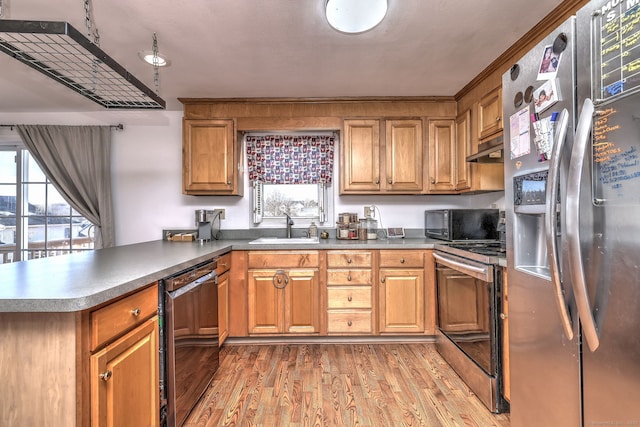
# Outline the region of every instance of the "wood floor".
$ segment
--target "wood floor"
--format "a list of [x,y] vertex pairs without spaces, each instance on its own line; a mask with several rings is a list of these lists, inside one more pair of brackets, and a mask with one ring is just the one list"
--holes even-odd
[[439,355],[432,343],[421,344],[319,344],[224,346],[220,353],[221,365],[211,385],[186,422],[186,426],[425,426],[431,427],[448,426],[509,427],[509,414],[491,414]]

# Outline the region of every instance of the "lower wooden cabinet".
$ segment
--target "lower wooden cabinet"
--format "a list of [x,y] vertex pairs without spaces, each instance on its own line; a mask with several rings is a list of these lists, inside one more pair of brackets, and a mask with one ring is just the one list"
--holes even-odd
[[90,360],[91,406],[91,426],[120,426],[124,427],[149,426],[159,426],[158,327],[158,317],[154,316],[138,327],[91,356]]
[[379,322],[380,333],[425,333],[425,308],[424,255],[423,251],[387,250],[380,250],[379,291]]

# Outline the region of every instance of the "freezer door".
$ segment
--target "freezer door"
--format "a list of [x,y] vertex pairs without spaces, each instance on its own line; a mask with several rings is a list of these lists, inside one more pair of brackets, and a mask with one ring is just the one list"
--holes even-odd
[[[553,282],[545,237],[545,204],[515,206],[514,188],[524,175],[544,176],[550,162],[541,155],[540,148],[536,143],[536,130],[531,120],[531,114],[538,114],[534,119],[549,119],[554,112],[568,111],[567,145],[562,154],[567,158],[560,163],[560,217],[564,217],[564,197],[566,176],[575,120],[575,21],[573,17],[551,33],[537,46],[517,62],[517,78],[510,71],[503,76],[503,104],[505,120],[509,120],[509,126],[505,125],[505,207],[507,219],[507,262],[508,266],[511,384],[511,426],[516,427],[561,426],[578,427],[581,423],[580,390],[580,352],[578,320],[571,296],[571,286],[566,277],[568,266],[561,263],[558,272],[568,287],[566,304],[570,310],[572,340],[565,333],[557,302],[557,289]],[[546,52],[558,40],[566,39],[567,46],[551,72],[546,62]],[[541,91],[551,86],[557,99],[550,101],[542,100]],[[558,248],[564,248],[562,239],[558,238]],[[535,185],[530,193],[537,192]]]
[[579,241],[583,267],[572,265],[572,269],[582,268],[585,281],[587,307],[580,312],[581,319],[593,316],[599,344],[595,350],[583,345],[584,425],[640,425],[640,334],[638,330],[640,323],[640,53],[640,1],[597,1],[578,12],[578,37],[586,42],[580,44],[578,60],[580,97],[593,99],[595,111],[586,145],[585,162],[589,167],[582,174],[587,186],[581,186],[580,212],[570,212],[571,217],[579,222]]

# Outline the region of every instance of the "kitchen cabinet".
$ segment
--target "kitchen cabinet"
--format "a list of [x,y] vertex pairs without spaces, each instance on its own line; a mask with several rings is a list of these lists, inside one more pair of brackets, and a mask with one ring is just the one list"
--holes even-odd
[[90,374],[89,378],[91,398],[91,426],[117,426],[138,425],[159,426],[159,349],[158,342],[159,336],[157,310],[158,299],[157,286],[152,286],[106,306],[91,312],[89,316],[91,335],[91,354],[89,358]]
[[456,143],[455,158],[455,174],[454,187],[456,191],[461,191],[468,190],[471,186],[471,165],[465,160],[471,149],[471,110],[466,110],[458,115],[455,122],[455,139]]
[[360,251],[348,250],[344,251],[332,250],[326,253],[327,265],[326,295],[327,301],[327,334],[333,335],[373,334],[375,325],[373,311],[374,304],[373,281],[373,251]]
[[229,333],[229,293],[230,275],[229,271],[231,267],[231,253],[223,255],[217,259],[217,267],[216,272],[218,276],[218,325],[219,345],[222,346]]
[[496,136],[503,131],[502,106],[502,92],[501,85],[485,94],[481,97],[478,106],[478,139],[482,141]]
[[[437,267],[437,294],[439,310],[439,325],[441,329],[449,333],[488,333],[488,300],[486,283],[480,280],[446,267]],[[475,308],[470,311],[470,307]]]
[[379,325],[380,333],[425,333],[425,306],[424,251],[412,250],[379,250]]
[[454,119],[435,119],[429,121],[429,145],[428,156],[429,160],[428,177],[428,193],[456,193],[457,177],[456,171],[458,163],[457,161],[456,124]]
[[250,251],[248,255],[248,334],[319,334],[320,325],[319,251]]
[[183,119],[183,146],[182,150],[183,162],[183,193],[191,195],[243,195],[243,176],[241,164],[242,155],[234,127],[234,121],[230,119],[202,120],[197,119]]
[[[345,119],[344,126],[341,162],[341,194],[419,194],[423,192],[423,140],[422,119]],[[381,137],[381,128],[384,124],[384,138]]]

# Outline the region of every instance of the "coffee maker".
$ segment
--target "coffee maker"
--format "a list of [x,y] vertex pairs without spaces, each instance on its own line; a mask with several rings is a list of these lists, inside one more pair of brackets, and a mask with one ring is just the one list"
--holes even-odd
[[197,209],[195,212],[195,226],[197,227],[198,233],[197,239],[199,243],[203,243],[212,239],[212,224],[214,217],[214,210]]

